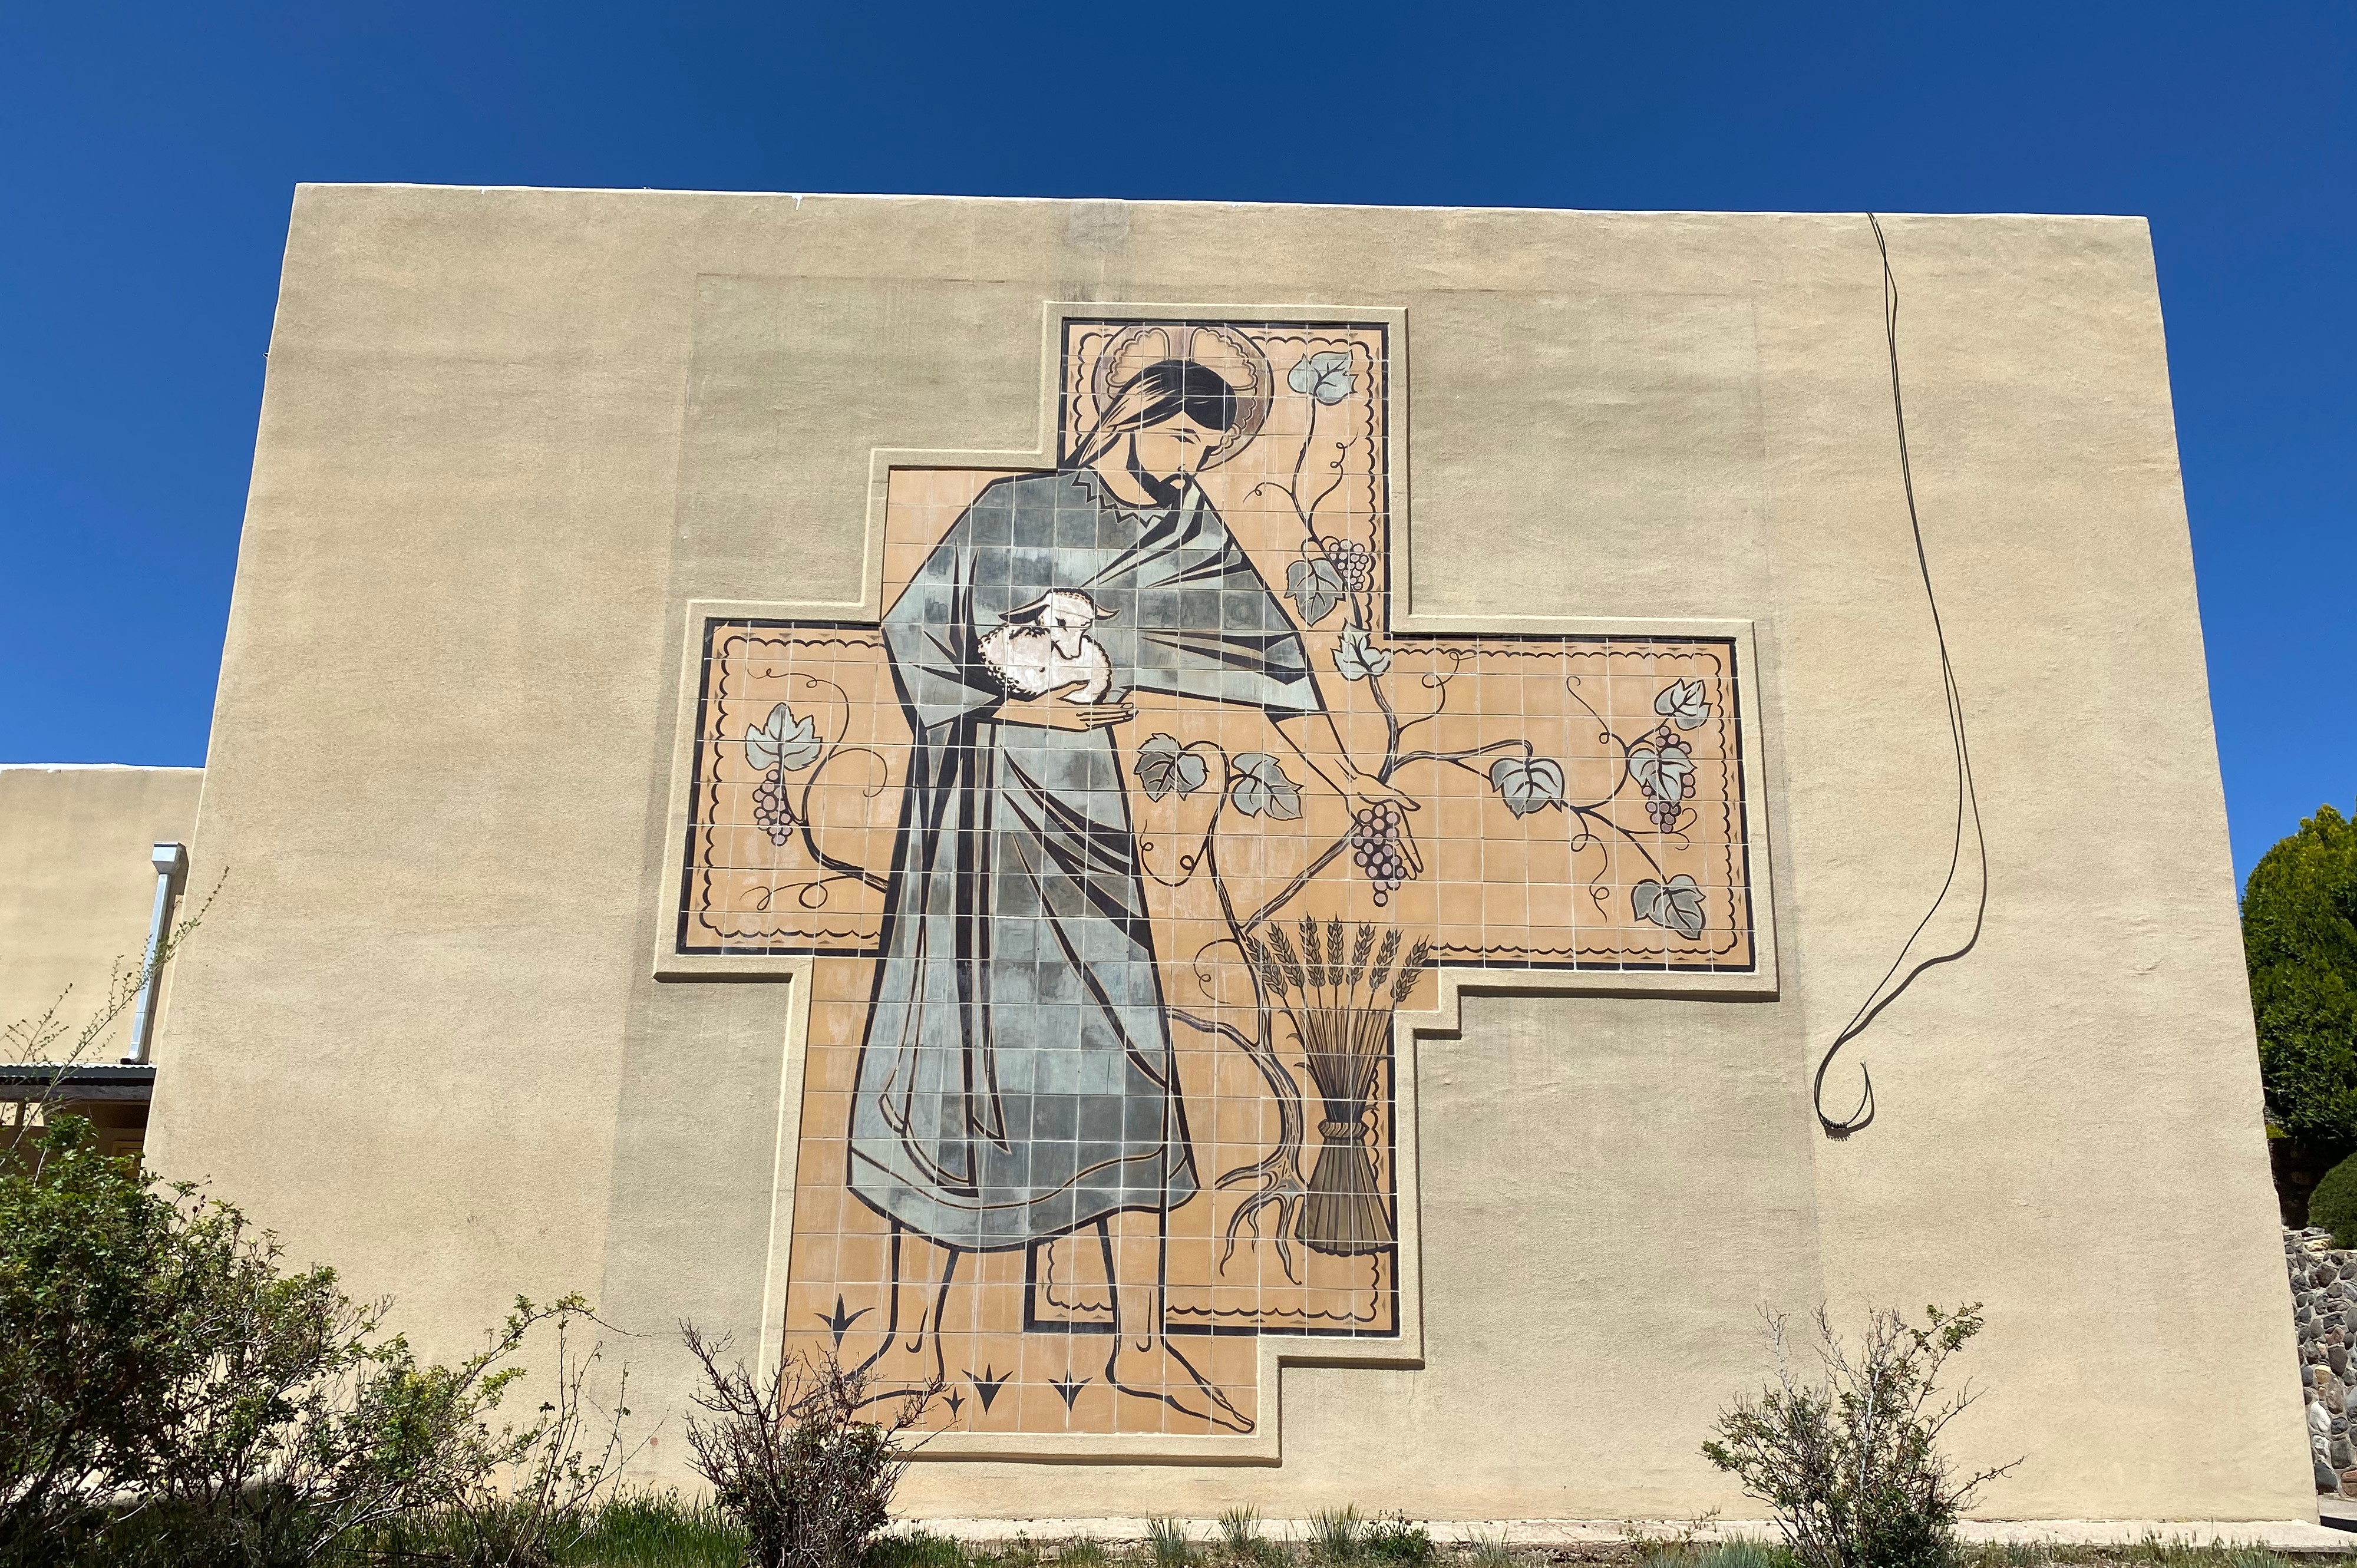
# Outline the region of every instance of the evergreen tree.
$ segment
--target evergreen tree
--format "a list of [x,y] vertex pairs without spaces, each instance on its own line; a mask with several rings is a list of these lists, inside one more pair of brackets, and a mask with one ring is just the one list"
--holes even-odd
[[2250,875],[2243,902],[2243,926],[2266,1103],[2274,1117],[2296,1140],[2337,1152],[2357,1149],[2357,826],[2328,804],[2272,848]]

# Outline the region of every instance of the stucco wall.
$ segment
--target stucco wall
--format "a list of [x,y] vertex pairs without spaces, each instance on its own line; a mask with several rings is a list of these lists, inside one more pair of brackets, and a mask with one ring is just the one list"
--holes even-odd
[[[142,962],[156,883],[149,854],[154,843],[193,840],[202,770],[169,768],[0,766],[0,1025],[36,1017],[64,998],[58,1016],[70,1043],[103,997],[115,965],[135,972]],[[111,1059],[128,1045],[128,1021],[119,1021],[99,1059]]]
[[[690,599],[858,599],[871,448],[1022,449],[1037,439],[1043,301],[1277,302],[1405,308],[1413,351],[1417,613],[1716,617],[1753,622],[1781,989],[1774,999],[1477,995],[1416,1060],[1426,1366],[1286,1369],[1279,1466],[920,1465],[909,1501],[951,1514],[1299,1513],[1351,1501],[1442,1518],[1743,1514],[1696,1450],[1712,1412],[1764,1369],[1742,1305],[1984,1301],[1990,1329],[1969,1359],[1987,1397],[1956,1433],[1967,1461],[2029,1457],[1986,1501],[2005,1516],[2292,1518],[2312,1508],[2206,689],[2151,252],[2140,220],[2040,218],[1890,219],[1915,477],[1973,746],[1989,858],[1987,925],[1969,957],[1933,972],[1867,1036],[1879,1115],[1846,1143],[1817,1134],[1809,1074],[1939,886],[1953,842],[1950,733],[1896,462],[1878,263],[1864,216],[1650,215],[305,187],[295,207],[219,703],[199,864],[239,868],[181,974],[166,1038],[150,1151],[168,1175],[206,1176],[364,1292],[391,1291],[427,1349],[459,1354],[515,1294],[587,1289],[629,1329],[634,1409],[670,1412],[648,1463],[675,1474],[684,1369],[662,1338],[680,1316],[759,1343],[790,985],[655,981],[685,607]],[[726,311],[780,374],[745,383],[697,353]]]

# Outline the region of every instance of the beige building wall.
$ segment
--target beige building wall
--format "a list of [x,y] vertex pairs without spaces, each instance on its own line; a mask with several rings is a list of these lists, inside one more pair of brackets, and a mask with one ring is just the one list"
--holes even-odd
[[199,865],[236,866],[167,1018],[151,1151],[166,1175],[207,1177],[364,1294],[387,1290],[429,1352],[462,1354],[514,1295],[587,1290],[628,1330],[634,1408],[661,1415],[650,1471],[680,1476],[686,1369],[667,1338],[679,1318],[762,1343],[791,984],[657,981],[648,954],[676,905],[670,794],[690,600],[858,600],[872,449],[1027,449],[1038,440],[1042,307],[1055,299],[1404,309],[1415,374],[1407,433],[1417,614],[1719,618],[1752,623],[1779,985],[1773,997],[1476,994],[1415,1059],[1424,1365],[1286,1369],[1277,1465],[922,1463],[906,1498],[939,1514],[1302,1514],[1349,1502],[1438,1519],[1750,1513],[1697,1452],[1712,1413],[1765,1370],[1755,1310],[1981,1300],[1990,1326],[1967,1360],[1986,1398],[1955,1431],[1966,1464],[2027,1456],[1984,1506],[2007,1517],[2284,1519],[2312,1509],[2149,242],[2137,220],[2003,217],[1889,219],[1916,489],[1966,718],[1987,850],[1986,926],[1967,957],[1930,972],[1830,1073],[1835,1111],[1872,1067],[1878,1118],[1840,1143],[1816,1131],[1810,1075],[1938,890],[1954,846],[1950,733],[1894,446],[1880,266],[1864,216],[1631,214],[304,187],[295,205],[216,721]]
[[[0,1026],[37,1019],[56,1004],[70,1045],[102,1002],[116,967],[135,974],[143,961],[157,879],[149,856],[154,843],[193,841],[203,774],[199,768],[92,766],[0,765]],[[128,1046],[128,1017],[119,1021],[93,1059],[113,1060]]]

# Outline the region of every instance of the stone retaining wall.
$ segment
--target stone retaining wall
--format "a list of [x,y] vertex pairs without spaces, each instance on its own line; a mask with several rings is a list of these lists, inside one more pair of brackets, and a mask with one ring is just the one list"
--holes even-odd
[[2349,1416],[2357,1403],[2357,1380],[2351,1375],[2351,1349],[2357,1345],[2357,1251],[2334,1249],[2330,1231],[2312,1228],[2285,1230],[2284,1243],[2296,1314],[2303,1397],[2319,1492],[2330,1495],[2357,1494],[2357,1459],[2353,1461]]

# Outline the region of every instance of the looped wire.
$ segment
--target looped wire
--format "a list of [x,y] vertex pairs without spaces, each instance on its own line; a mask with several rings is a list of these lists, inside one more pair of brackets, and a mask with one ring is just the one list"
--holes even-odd
[[[1881,263],[1886,335],[1895,424],[1904,492],[1918,565],[1935,633],[1956,776],[1956,813],[1951,863],[1938,894],[1890,965],[1820,1058],[1813,1087],[1813,1106],[1826,1136],[1840,1140],[1865,1129],[1875,1119],[1876,1102],[1870,1076],[1861,1061],[1862,1091],[1857,1105],[1845,1118],[1828,1117],[1824,1100],[1825,1078],[1836,1054],[1867,1029],[1927,969],[1961,959],[1974,949],[1982,931],[1987,900],[1987,853],[1977,805],[1963,708],[1930,569],[1915,495],[1905,424],[1898,346],[1899,294],[1879,219],[1868,213]],[[1978,869],[1977,893],[1970,933],[1953,949],[1924,956],[1908,967],[1916,945],[1955,888],[1963,864],[1968,828]]]

